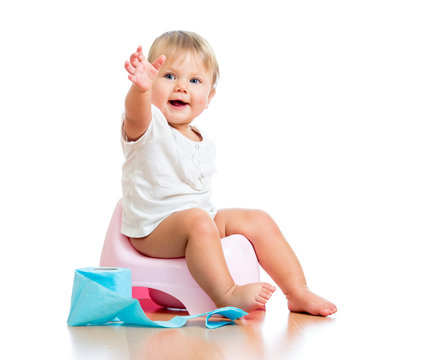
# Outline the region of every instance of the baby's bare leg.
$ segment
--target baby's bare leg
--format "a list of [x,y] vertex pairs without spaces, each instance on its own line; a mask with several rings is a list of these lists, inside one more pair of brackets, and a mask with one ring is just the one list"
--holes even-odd
[[228,269],[224,256],[218,230],[212,218],[205,211],[198,209],[191,209],[172,214],[167,218],[148,236],[144,238],[132,238],[131,242],[135,249],[148,256],[163,258],[185,257],[190,272],[199,285],[210,297],[218,307],[227,306],[236,306],[248,312],[264,306],[275,289],[272,285],[265,283],[257,283],[240,286],[235,284]]
[[295,254],[283,236],[280,230],[271,217],[264,212],[259,210],[235,209],[226,209],[219,211],[215,218],[216,223],[221,237],[228,236],[234,234],[241,234],[248,238],[254,246],[259,262],[264,269],[278,285],[287,297],[289,310],[296,312],[306,312],[314,315],[329,316],[337,311],[336,306],[325,299],[313,293],[308,289],[302,268]]

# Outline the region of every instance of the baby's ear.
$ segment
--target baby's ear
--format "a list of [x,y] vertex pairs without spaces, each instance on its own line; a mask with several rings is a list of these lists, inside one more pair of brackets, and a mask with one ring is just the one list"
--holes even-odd
[[215,95],[216,91],[216,89],[217,88],[213,87],[210,92],[208,98],[208,105],[212,99]]

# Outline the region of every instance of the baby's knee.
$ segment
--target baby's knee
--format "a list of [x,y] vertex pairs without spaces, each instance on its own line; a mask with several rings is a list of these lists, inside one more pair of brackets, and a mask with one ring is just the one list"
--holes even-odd
[[271,231],[277,231],[278,228],[272,217],[265,211],[257,209],[252,209],[248,211],[246,222],[251,228],[251,234],[258,235],[264,232],[264,231],[268,233]]
[[208,234],[214,235],[217,233],[217,229],[213,220],[207,212],[198,208],[194,208],[186,211],[186,216],[184,220],[190,234],[197,235],[210,235]]
[[266,211],[258,209],[252,209],[248,211],[247,217],[248,217],[247,221],[257,223],[255,224],[260,224],[261,226],[265,226],[273,223],[273,219],[271,217]]

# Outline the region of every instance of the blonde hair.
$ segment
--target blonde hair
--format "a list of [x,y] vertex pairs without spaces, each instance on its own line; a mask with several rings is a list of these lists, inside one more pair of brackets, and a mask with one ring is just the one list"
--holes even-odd
[[191,53],[200,57],[206,70],[211,72],[212,76],[212,87],[215,85],[219,76],[219,69],[216,57],[213,50],[208,42],[203,38],[194,32],[182,31],[169,31],[156,38],[151,47],[148,56],[148,61],[152,63],[162,54],[170,61],[182,53]]

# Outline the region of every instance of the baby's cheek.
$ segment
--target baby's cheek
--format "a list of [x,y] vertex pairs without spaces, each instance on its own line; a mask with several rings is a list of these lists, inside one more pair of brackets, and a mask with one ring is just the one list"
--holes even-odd
[[208,98],[206,97],[201,97],[201,100],[199,101],[201,108],[205,108],[208,104]]

